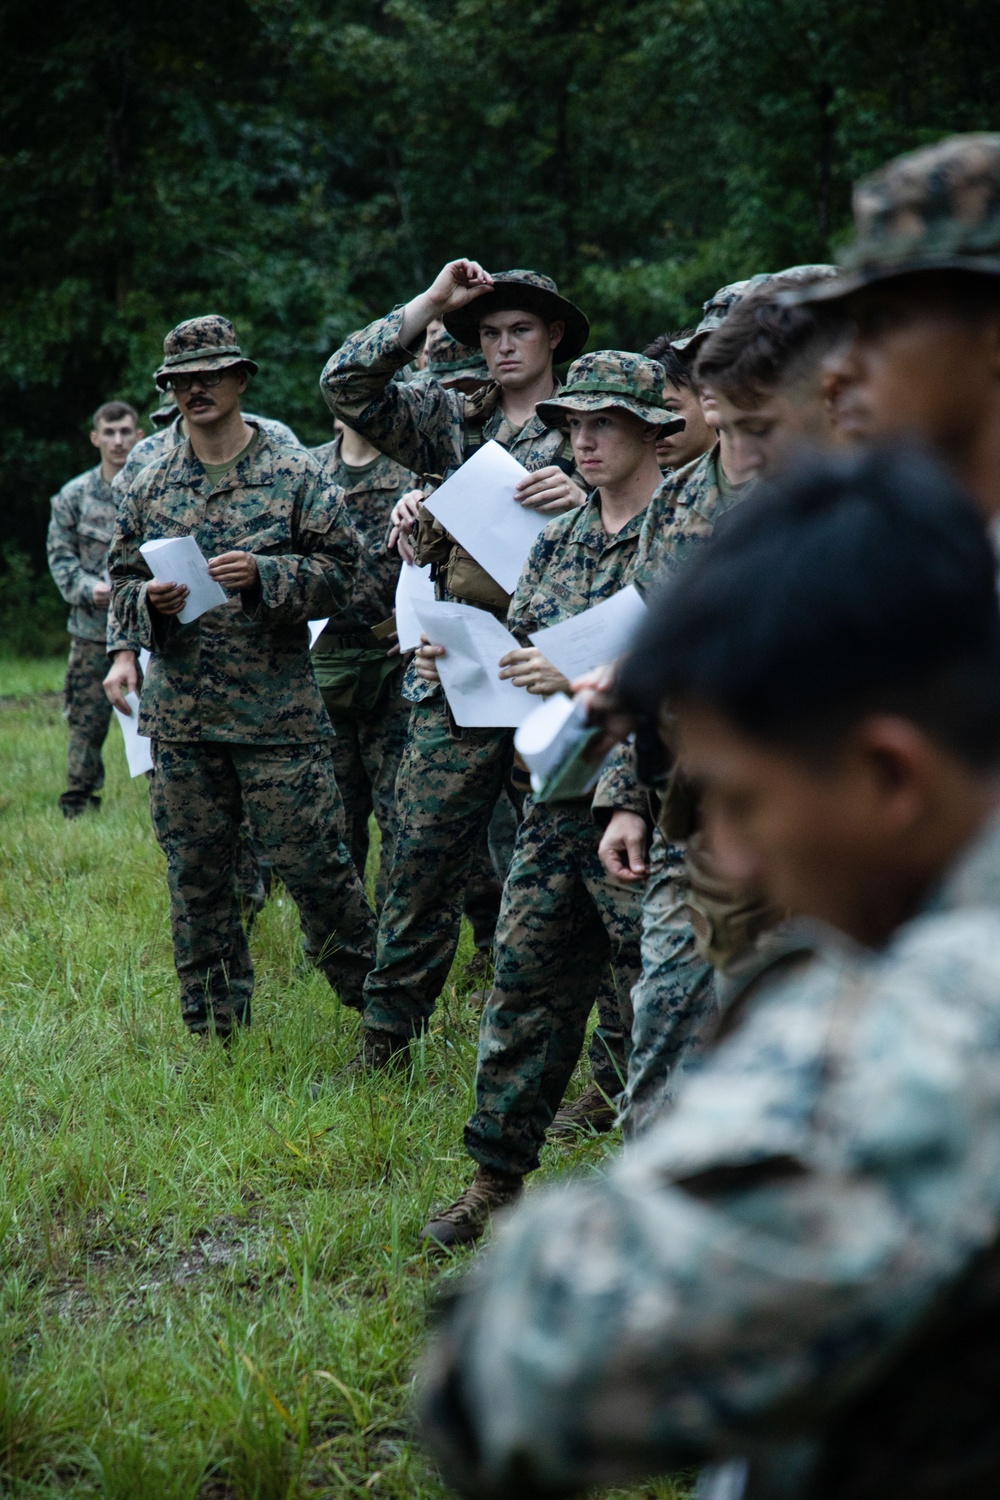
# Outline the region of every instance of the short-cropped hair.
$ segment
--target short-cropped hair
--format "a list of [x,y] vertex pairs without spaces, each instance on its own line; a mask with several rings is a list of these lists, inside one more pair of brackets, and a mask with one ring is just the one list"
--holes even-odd
[[752,409],[777,389],[785,388],[815,375],[822,358],[845,336],[848,325],[843,313],[820,304],[782,306],[762,295],[752,296],[737,304],[701,347],[694,371],[695,384],[709,386],[737,405]]
[[819,457],[765,486],[729,513],[702,554],[659,595],[620,676],[625,701],[647,713],[687,702],[711,709],[748,736],[820,760],[834,754],[851,727],[872,712],[894,713],[909,719],[963,762],[980,770],[1000,764],[1000,622],[994,553],[982,519],[969,498],[930,458],[918,452],[878,450],[862,455]]
[[134,407],[124,401],[110,401],[102,404],[94,413],[92,420],[93,429],[97,430],[102,422],[114,423],[123,421],[127,418],[131,418],[138,425],[138,414]]
[[664,333],[658,336],[652,342],[643,352],[646,357],[657,361],[663,365],[668,382],[677,388],[693,388],[693,383],[690,365],[679,352],[672,347],[673,341],[692,336],[694,329],[683,329]]

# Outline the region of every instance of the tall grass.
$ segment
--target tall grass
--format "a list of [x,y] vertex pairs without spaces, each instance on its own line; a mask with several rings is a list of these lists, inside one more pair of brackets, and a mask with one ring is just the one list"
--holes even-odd
[[[145,781],[129,781],[116,725],[105,748],[108,777],[102,812],[66,824],[58,812],[66,739],[55,698],[58,662],[0,667],[0,1228],[0,1494],[102,1496],[114,1500],[285,1500],[304,1495],[438,1497],[444,1489],[410,1434],[409,1384],[435,1282],[459,1272],[460,1262],[438,1270],[416,1249],[416,1234],[432,1205],[448,1201],[468,1178],[460,1131],[470,1106],[476,1015],[467,1003],[468,933],[411,1084],[387,1076],[345,1084],[334,1076],[355,1052],[358,1026],[317,974],[302,972],[295,909],[280,893],[272,897],[251,936],[258,974],[254,1027],[229,1050],[190,1043],[181,1026],[171,958],[162,860],[150,828]],[[550,1152],[541,1177],[570,1165],[592,1171],[609,1147],[596,1141]],[[643,1493],[674,1495],[664,1483]]]

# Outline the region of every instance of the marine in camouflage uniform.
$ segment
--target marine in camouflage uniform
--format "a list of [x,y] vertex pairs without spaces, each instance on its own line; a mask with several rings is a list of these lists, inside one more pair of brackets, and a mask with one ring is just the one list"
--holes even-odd
[[416,485],[418,477],[380,452],[363,466],[350,466],[343,457],[341,437],[311,450],[330,482],[338,487],[364,549],[361,566],[367,576],[363,610],[355,603],[329,620],[312,651],[313,669],[335,732],[332,750],[337,783],[345,805],[346,840],[358,872],[363,875],[367,862],[370,816],[373,812],[382,837],[376,888],[376,906],[381,907],[388,884],[395,841],[395,783],[409,716],[409,704],[401,696],[403,665],[399,656],[388,656],[385,636],[391,629],[400,562],[397,552],[387,548],[391,511],[397,499]]
[[[524,1175],[538,1167],[540,1151],[581,1052],[589,1016],[610,960],[617,1011],[597,1029],[592,1056],[597,1078],[612,1099],[621,1092],[632,1020],[629,993],[639,974],[640,901],[638,891],[609,882],[597,857],[597,836],[589,795],[569,801],[540,802],[528,796],[505,887],[498,932],[495,980],[481,1017],[475,1110],[465,1129],[465,1146],[478,1168],[472,1187],[424,1229],[424,1236],[441,1244],[465,1243],[481,1234],[491,1210],[510,1198]],[[571,617],[615,595],[632,581],[645,505],[613,532],[606,525],[600,488],[582,508],[550,522],[532,548],[509,608],[508,627],[524,646],[532,633]],[[680,429],[683,419],[666,409],[662,366],[639,355],[605,350],[583,356],[571,366],[565,388],[538,409],[542,420],[563,425],[578,415],[624,412],[639,422],[629,429],[637,477],[650,470],[649,496],[660,481],[654,446],[643,432]]]
[[103,462],[68,482],[52,499],[47,539],[47,554],[50,571],[62,597],[71,607],[67,623],[71,646],[64,689],[64,712],[70,729],[66,790],[58,799],[65,817],[75,817],[89,805],[98,806],[104,781],[102,749],[110,725],[111,709],[102,686],[107,664],[105,641],[108,606],[94,603],[94,590],[105,581],[106,558],[114,526],[115,500],[111,483],[105,476]]
[[[351,598],[361,546],[340,497],[310,455],[255,428],[253,441],[214,482],[188,441],[140,472],[120,504],[110,560],[115,609],[127,637],[153,652],[143,689],[139,724],[154,748],[153,821],[167,863],[175,962],[180,980],[183,1019],[192,1032],[226,1032],[249,1021],[253,971],[233,884],[243,803],[279,874],[298,906],[309,945],[343,1002],[357,1007],[372,953],[374,920],[344,840],[344,819],[329,748],[333,733],[309,661],[307,620],[343,610]],[[208,558],[233,550],[254,554],[258,583],[186,626],[146,602],[150,572],[138,548],[148,539],[193,535]],[[229,320],[213,316],[182,323],[165,338],[161,385],[177,374],[255,365],[242,356]]]
[[[744,529],[745,555],[731,541],[712,580],[703,571],[671,626],[644,635],[646,696],[679,695],[682,713],[708,704],[732,729],[781,758],[801,786],[816,776],[816,746],[827,752],[826,788],[843,785],[842,746],[885,729],[881,709],[908,694],[902,718],[922,742],[926,772],[913,774],[914,821],[885,847],[878,916],[851,897],[872,889],[869,834],[857,803],[844,833],[809,827],[825,793],[808,796],[781,836],[750,835],[738,816],[720,818],[747,852],[757,849],[807,908],[843,915],[851,938],[811,924],[817,959],[743,994],[715,1046],[682,1081],[676,1104],[603,1180],[538,1194],[504,1228],[435,1342],[421,1397],[426,1433],[449,1481],[468,1496],[562,1495],[626,1486],[638,1478],[720,1460],[731,1486],[700,1484],[697,1493],[765,1500],[944,1500],[997,1494],[1000,1477],[995,1370],[1000,1293],[1000,845],[996,587],[988,543],[960,493],[905,456],[832,463],[825,512],[818,515],[816,469],[769,512],[784,530]],[[763,629],[748,596],[774,601],[800,537],[813,562],[784,616]],[[891,793],[866,804],[881,828],[897,827]],[[868,603],[859,606],[856,579],[834,592],[862,551]],[[708,635],[700,658],[687,668],[655,665],[684,661],[685,645]],[[711,767],[712,747],[703,724],[694,737],[702,767]],[[820,561],[815,541],[838,531],[838,556]],[[794,624],[820,599],[819,613],[796,646]],[[752,641],[744,682],[733,646]],[[838,660],[837,684],[809,667]],[[815,833],[811,869],[803,857],[807,830]],[[780,792],[755,781],[768,808]],[[777,676],[788,688],[760,702]]]
[[[426,1026],[456,953],[465,891],[497,800],[511,784],[513,730],[461,729],[453,723],[440,685],[421,682],[411,666],[404,681],[404,693],[412,707],[397,780],[397,838],[393,872],[379,921],[376,965],[365,986],[365,1057],[381,1066]],[[569,472],[573,466],[568,440],[534,416],[516,431],[504,415],[501,387],[492,381],[471,396],[433,381],[401,383],[392,378],[413,356],[399,338],[405,310],[398,309],[349,338],[327,363],[320,384],[333,413],[392,459],[423,477],[445,478],[487,441],[496,440],[530,471],[558,463]],[[488,306],[527,308],[550,322],[563,320],[567,330],[554,358],[559,361],[580,352],[589,328],[580,311],[560,297],[552,281],[529,271],[514,271],[494,277],[495,291],[473,303],[470,316],[448,331],[466,343]],[[416,542],[417,562],[433,564],[437,596],[487,609],[505,619],[510,596],[425,513]]]
[[[623,1119],[629,1134],[643,1130],[670,1101],[679,1064],[700,1045],[757,944],[770,952],[770,934],[783,915],[757,893],[736,893],[715,875],[702,858],[697,831],[697,804],[682,776],[671,776],[659,804],[649,857],[649,874],[643,890],[642,975],[633,992],[634,1023]],[[647,510],[640,541],[635,583],[645,592],[653,593],[707,542],[721,518],[750,492],[751,484],[730,484],[721,464],[721,445],[717,442],[708,453],[670,475]],[[807,264],[723,287],[705,304],[704,315],[694,334],[673,345],[690,359],[743,298],[834,278],[834,267]],[[605,819],[619,807],[648,816],[647,794],[635,783],[632,748],[617,750],[595,793],[594,810]],[[785,951],[780,943],[773,948],[776,957]]]

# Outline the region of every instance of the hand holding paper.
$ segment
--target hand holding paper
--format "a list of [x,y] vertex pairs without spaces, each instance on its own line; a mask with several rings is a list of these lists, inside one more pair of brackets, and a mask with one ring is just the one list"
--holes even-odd
[[549,518],[519,504],[514,495],[518,485],[530,473],[495,440],[486,443],[425,500],[425,509],[435,516],[453,537],[509,594],[513,592],[531,547]]
[[187,596],[179,611],[164,609],[163,613],[176,613],[180,624],[190,623],[209,610],[228,602],[228,597],[222,587],[209,575],[207,562],[195,538],[191,536],[158,539],[142,544],[139,550],[157,581],[164,584],[174,584],[187,589]]
[[530,633],[530,638],[543,654],[570,682],[593,668],[613,661],[629,649],[636,632],[647,614],[647,608],[636,588],[630,584],[606,600],[552,626]]
[[440,680],[456,723],[463,727],[512,727],[522,722],[537,704],[527,691],[499,678],[499,658],[511,650],[519,648],[516,640],[490,613],[468,605],[434,600],[415,603],[415,611],[421,628],[430,641],[445,648],[445,654],[436,659]]

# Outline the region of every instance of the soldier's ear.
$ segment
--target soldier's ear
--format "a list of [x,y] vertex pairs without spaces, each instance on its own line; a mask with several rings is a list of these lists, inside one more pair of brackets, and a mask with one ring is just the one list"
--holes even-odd
[[96,429],[92,429],[89,435],[91,444],[96,448],[100,448],[100,440],[99,435]]
[[562,341],[565,331],[565,322],[562,320],[556,320],[548,325],[550,348],[554,351]]
[[136,428],[136,440],[137,442],[142,439],[145,435],[144,430],[140,428]]

